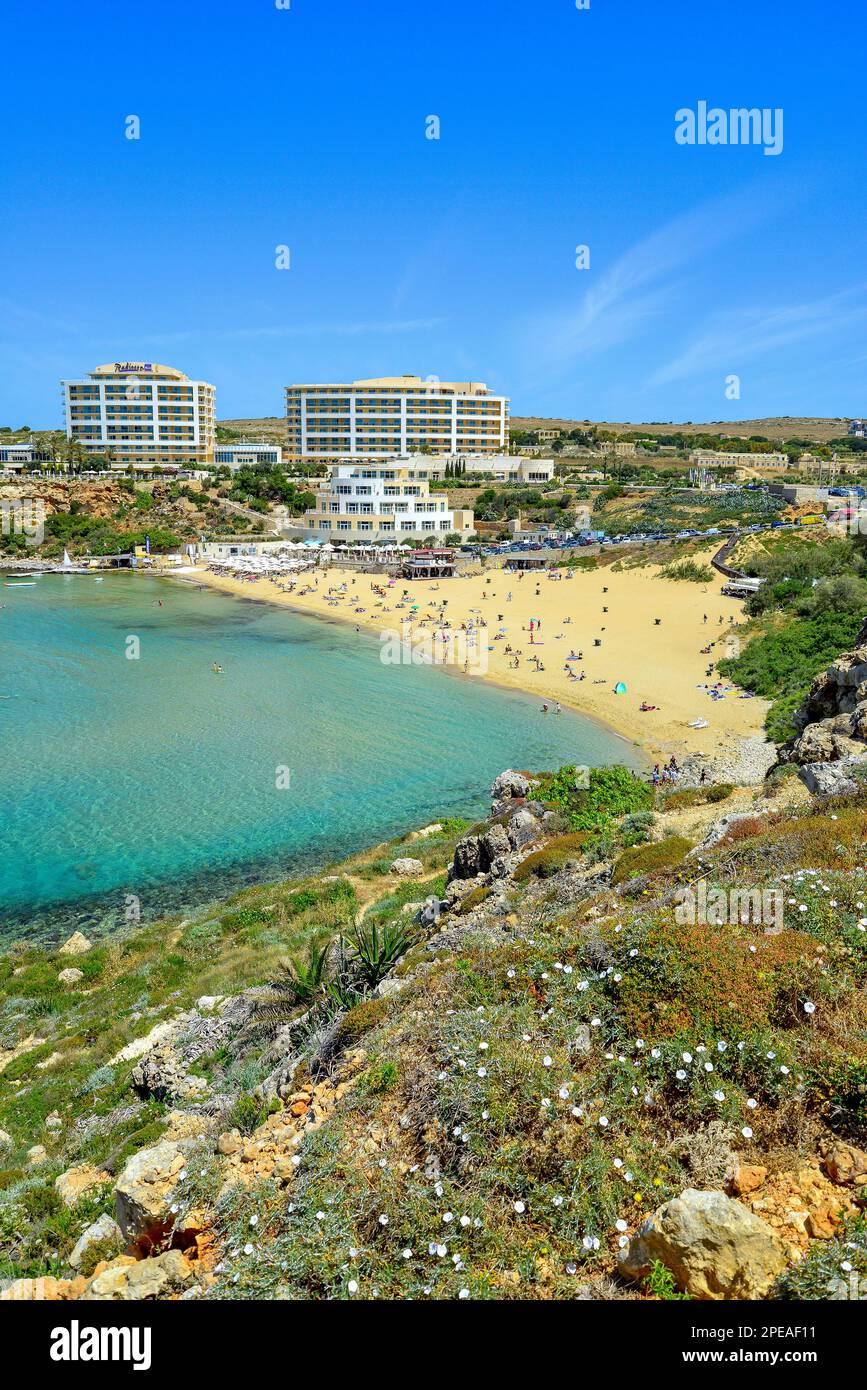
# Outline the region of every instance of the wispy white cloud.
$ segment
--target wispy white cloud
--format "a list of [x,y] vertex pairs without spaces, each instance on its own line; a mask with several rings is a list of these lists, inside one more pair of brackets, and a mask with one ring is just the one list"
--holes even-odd
[[867,320],[867,283],[849,289],[793,305],[758,308],[751,306],[714,315],[684,349],[659,367],[651,376],[649,386],[657,386],[705,374],[715,369],[736,372],[742,363],[808,340],[830,336],[836,338]]
[[691,264],[709,256],[722,245],[748,232],[772,213],[779,214],[788,202],[788,195],[777,196],[772,206],[752,185],[724,197],[713,199],[674,219],[627,250],[605,270],[600,270],[601,248],[590,246],[591,270],[575,272],[577,279],[588,284],[575,305],[541,314],[521,329],[528,358],[548,373],[559,364],[565,368],[581,356],[599,353],[641,336],[684,297]]

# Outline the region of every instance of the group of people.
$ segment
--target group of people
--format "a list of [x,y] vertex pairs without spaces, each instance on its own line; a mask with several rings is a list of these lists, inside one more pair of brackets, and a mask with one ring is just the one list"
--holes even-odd
[[659,762],[654,765],[651,781],[654,786],[678,781],[681,775],[681,770],[673,754],[668,762],[660,766]]

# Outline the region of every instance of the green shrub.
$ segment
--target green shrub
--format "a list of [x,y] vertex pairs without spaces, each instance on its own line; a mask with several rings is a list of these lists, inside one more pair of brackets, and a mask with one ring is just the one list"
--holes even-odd
[[491,888],[486,886],[480,886],[470,891],[465,897],[460,900],[457,909],[457,915],[464,915],[470,912],[486,900],[491,894]]
[[112,1260],[124,1252],[124,1245],[122,1239],[110,1236],[87,1246],[79,1262],[77,1273],[87,1278],[91,1276],[99,1263]]
[[588,786],[581,785],[574,764],[562,768],[553,776],[541,779],[540,798],[563,811],[572,830],[590,830],[603,829],[613,821],[631,813],[651,808],[653,800],[652,789],[629,769],[619,766],[589,769]]
[[684,559],[664,566],[658,574],[656,578],[678,581],[705,583],[712,581],[714,574],[713,569],[708,565],[701,564],[691,559]]
[[718,803],[730,797],[734,789],[732,784],[724,783],[711,785],[706,791],[705,796],[708,803]]
[[580,857],[589,838],[587,831],[579,831],[556,837],[549,841],[543,848],[528,855],[517,867],[512,876],[514,882],[523,882],[534,876],[542,878],[549,877],[556,873],[570,860]]
[[645,1286],[648,1293],[652,1296],[664,1301],[681,1301],[690,1299],[690,1295],[678,1290],[673,1273],[659,1260],[655,1260],[649,1272],[645,1277]]
[[339,1041],[341,1046],[347,1046],[358,1041],[365,1034],[377,1026],[385,1017],[388,1011],[387,1000],[377,998],[362,1001],[349,1010],[340,1021],[339,1030]]
[[612,871],[611,881],[614,886],[637,877],[655,873],[681,863],[692,846],[692,842],[678,836],[672,836],[659,841],[627,850],[618,859]]
[[251,1135],[268,1117],[279,1109],[279,1102],[275,1100],[268,1102],[249,1092],[240,1092],[226,1117],[229,1128],[236,1128],[244,1135]]
[[639,811],[626,816],[618,828],[618,839],[623,848],[631,848],[647,841],[654,823],[654,814],[650,811]]

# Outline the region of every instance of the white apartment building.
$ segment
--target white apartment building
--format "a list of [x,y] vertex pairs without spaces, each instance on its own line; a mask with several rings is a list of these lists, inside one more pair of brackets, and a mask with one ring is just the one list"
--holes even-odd
[[214,463],[215,431],[215,387],[207,382],[191,380],[177,369],[149,362],[115,362],[98,367],[86,377],[62,381],[67,437],[78,439],[88,453],[106,455],[113,466],[157,469],[167,463],[183,467]]
[[436,535],[440,540],[449,533],[468,534],[474,530],[474,515],[470,509],[450,509],[446,493],[430,493],[429,467],[419,467],[402,460],[345,462],[330,465],[330,477],[326,483],[317,485],[316,504],[306,512],[305,526],[327,539],[372,540],[396,540]]
[[427,451],[439,455],[503,453],[508,443],[508,398],[493,394],[483,382],[447,382],[407,375],[358,380],[348,384],[293,385],[285,389],[289,457],[330,461],[348,457],[364,458],[389,457]]
[[275,466],[282,464],[282,445],[267,443],[241,443],[219,444],[215,446],[214,459],[215,465],[227,467],[234,471],[244,467],[254,467],[258,465]]

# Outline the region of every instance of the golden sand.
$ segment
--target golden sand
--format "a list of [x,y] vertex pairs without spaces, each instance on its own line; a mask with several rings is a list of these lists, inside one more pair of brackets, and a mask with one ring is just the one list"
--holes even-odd
[[[283,593],[272,579],[241,580],[203,570],[196,575],[205,584],[228,593],[280,604],[304,613],[431,644],[443,599],[450,627],[487,622],[487,668],[482,675],[471,663],[467,679],[485,679],[536,694],[554,710],[556,702],[599,720],[640,745],[653,756],[682,756],[685,752],[732,753],[737,739],[760,732],[767,704],[759,699],[744,699],[724,681],[725,698],[714,701],[704,687],[719,679],[706,673],[709,664],[728,654],[726,638],[737,637],[736,625],[743,620],[743,603],[723,595],[720,575],[706,583],[661,579],[656,565],[622,570],[568,571],[523,575],[496,568],[440,581],[396,580],[333,566],[299,576],[295,593]],[[573,652],[582,658],[568,664],[582,680],[569,680],[566,658]],[[707,719],[709,727],[699,731],[688,726],[696,719]],[[545,669],[539,671],[529,658],[539,656]],[[626,694],[614,694],[618,681],[626,684]],[[373,592],[374,586],[387,588],[384,599]],[[346,590],[329,602],[327,591]],[[542,624],[530,636],[530,620]],[[642,712],[641,703],[659,707]],[[518,669],[510,664],[520,652]],[[700,651],[713,643],[711,654]]]

